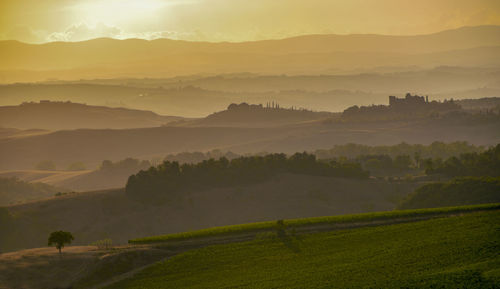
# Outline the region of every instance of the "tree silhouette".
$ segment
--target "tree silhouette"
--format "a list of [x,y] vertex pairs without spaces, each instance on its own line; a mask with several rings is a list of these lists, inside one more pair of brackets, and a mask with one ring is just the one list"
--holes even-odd
[[50,246],[55,245],[61,255],[61,250],[64,246],[66,244],[70,244],[74,239],[73,235],[69,232],[61,231],[56,231],[51,233],[48,239],[48,246]]
[[180,164],[176,162],[165,161],[156,167],[151,167],[147,170],[142,170],[136,174],[130,176],[126,185],[126,192],[129,196],[147,199],[155,195],[176,192],[183,190],[204,189],[209,188],[249,184],[264,181],[279,173],[290,173],[336,177],[367,178],[369,173],[363,170],[359,164],[347,162],[328,162],[318,161],[315,156],[304,152],[295,154],[287,158],[286,154],[269,154],[261,156],[252,156],[235,158],[231,160],[222,157],[217,160],[212,158],[195,164]]

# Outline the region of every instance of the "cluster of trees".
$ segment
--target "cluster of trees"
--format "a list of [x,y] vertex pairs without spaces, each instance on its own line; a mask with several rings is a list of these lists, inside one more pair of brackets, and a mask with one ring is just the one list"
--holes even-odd
[[241,157],[230,160],[223,158],[206,160],[196,164],[180,164],[176,162],[165,161],[159,166],[149,168],[129,177],[126,187],[127,194],[138,197],[150,196],[178,191],[184,189],[197,189],[228,186],[260,182],[280,173],[294,173],[324,176],[359,178],[366,178],[370,175],[357,163],[332,161],[328,162],[316,160],[315,155],[303,152],[288,157],[284,154],[270,154],[263,156],[257,156]]
[[220,150],[216,149],[205,153],[201,152],[184,152],[176,154],[170,154],[165,157],[163,161],[178,162],[181,164],[188,163],[197,163],[201,162],[205,160],[214,159],[226,158],[230,160],[241,156],[230,151],[224,152]]
[[150,167],[151,165],[150,161],[144,160],[140,160],[132,158],[126,158],[126,159],[115,162],[113,162],[109,160],[104,160],[99,168],[100,171],[108,172],[127,171],[138,171],[142,169],[146,169]]
[[460,177],[447,182],[440,182],[423,185],[405,199],[399,206],[400,209],[409,209],[439,207],[491,203],[500,202],[500,177]]
[[453,177],[454,176],[491,176],[496,177],[500,176],[500,144],[481,153],[466,153],[443,160],[439,158],[435,159],[426,159],[422,161],[425,168],[426,174],[430,175],[435,174],[439,174]]
[[314,154],[320,159],[329,159],[341,157],[351,158],[355,158],[362,155],[387,155],[393,158],[399,155],[407,155],[418,159],[431,158],[447,158],[466,153],[478,153],[483,151],[486,149],[481,146],[475,146],[465,142],[450,142],[452,143],[434,142],[429,145],[403,143],[390,146],[371,146],[351,143],[343,145],[337,145],[330,149],[315,150]]
[[393,158],[391,156],[384,154],[379,155],[361,155],[355,158],[356,161],[360,163],[363,167],[371,172],[376,171],[404,171],[413,168],[417,167],[418,164],[408,155],[398,155]]

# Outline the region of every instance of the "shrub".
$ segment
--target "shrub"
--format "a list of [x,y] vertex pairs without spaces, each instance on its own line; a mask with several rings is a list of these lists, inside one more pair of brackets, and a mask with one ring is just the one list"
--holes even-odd
[[107,250],[112,248],[112,240],[108,238],[107,239],[99,240],[92,243],[91,244],[92,246],[96,246],[98,249],[103,250]]

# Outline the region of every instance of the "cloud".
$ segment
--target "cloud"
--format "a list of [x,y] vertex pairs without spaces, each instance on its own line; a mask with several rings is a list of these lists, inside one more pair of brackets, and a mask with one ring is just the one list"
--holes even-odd
[[178,40],[195,40],[199,39],[198,34],[194,32],[190,33],[185,32],[169,31],[151,31],[153,32],[148,32],[128,33],[124,32],[118,37],[114,37],[120,39],[133,38],[144,39],[149,40],[160,39],[164,38]]
[[89,25],[86,23],[77,23],[70,26],[62,32],[54,32],[45,37],[44,41],[52,42],[57,41],[73,42],[76,41],[83,41],[96,38],[109,38],[122,39],[135,38],[149,40],[159,39],[164,38],[178,40],[198,41],[209,40],[201,31],[197,30],[188,32],[170,31],[156,31],[134,32],[128,32],[121,28],[116,26],[103,23],[98,23],[94,26]]
[[79,23],[72,25],[62,32],[54,32],[47,36],[47,41],[82,41],[97,38],[107,37],[108,38],[121,38],[123,31],[119,28],[115,26],[109,25],[102,23],[98,23],[94,26],[91,26],[85,23]]

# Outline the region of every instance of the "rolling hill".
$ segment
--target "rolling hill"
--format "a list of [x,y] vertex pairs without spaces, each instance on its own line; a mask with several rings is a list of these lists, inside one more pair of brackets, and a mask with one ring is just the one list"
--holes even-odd
[[0,174],[0,206],[5,206],[24,202],[49,198],[53,197],[56,193],[61,193],[61,188],[55,187],[45,183],[37,182],[27,182],[19,179],[15,177],[6,177]]
[[25,102],[17,106],[0,106],[0,124],[5,127],[10,127],[20,129],[34,129],[57,130],[87,128],[101,129],[112,128],[118,129],[123,128],[132,128],[161,126],[173,121],[177,121],[182,119],[181,117],[163,116],[154,113],[150,111],[144,111],[121,108],[113,108],[101,106],[94,106],[66,101],[67,102],[56,102],[44,100],[38,103],[32,102]]
[[0,85],[0,105],[19,105],[23,101],[38,101],[42,100],[61,101],[69,101],[101,106],[124,107],[153,111],[163,115],[176,115],[188,117],[203,117],[226,108],[231,103],[240,103],[265,104],[272,101],[280,103],[284,107],[306,108],[317,111],[325,111],[340,112],[353,105],[386,104],[388,95],[403,95],[408,92],[427,95],[433,100],[491,97],[500,95],[500,69],[493,67],[486,68],[470,67],[449,67],[443,66],[430,69],[415,67],[405,67],[398,71],[381,72],[373,71],[363,73],[355,72],[346,72],[340,75],[267,75],[241,74],[194,75],[189,77],[179,77],[151,79],[133,79],[129,78],[109,79],[93,79],[73,81],[51,81],[40,83],[24,83]]
[[1,127],[0,125],[0,139],[13,138],[29,136],[44,134],[48,133],[51,131],[40,129],[30,129],[24,130],[13,128],[9,128]]
[[[77,192],[102,190],[120,188],[124,187],[130,174],[138,173],[139,169],[135,170],[125,170],[117,172],[106,172],[98,169],[96,170],[68,171],[51,171],[29,170],[16,170],[0,171],[0,177],[14,177],[29,183],[38,182],[58,187],[59,190],[68,191],[77,191]],[[32,200],[38,200],[46,198],[48,196],[38,195],[32,195]]]
[[233,127],[253,127],[260,126],[262,127],[271,126],[290,125],[328,119],[336,116],[336,114],[329,112],[319,112],[303,109],[285,108],[279,107],[279,103],[269,103],[264,106],[260,103],[259,105],[243,103],[238,104],[234,103],[228,106],[226,110],[220,111],[209,115],[205,118],[188,122],[187,125],[192,126],[210,126]]
[[477,145],[494,145],[500,142],[498,119],[479,121],[470,121],[466,119],[444,120],[428,118],[411,121],[390,121],[349,123],[316,121],[283,126],[263,127],[260,123],[250,124],[246,127],[233,127],[199,126],[195,127],[179,126],[167,126],[163,127],[113,130],[98,130],[84,129],[68,131],[61,131],[40,135],[0,140],[0,170],[17,170],[32,169],[34,165],[43,160],[53,160],[59,168],[74,162],[83,162],[89,167],[96,167],[105,159],[116,161],[131,157],[141,159],[163,158],[170,153],[190,151],[208,151],[214,149],[228,150],[239,154],[264,152],[275,152],[294,153],[298,151],[308,151],[320,148],[329,148],[336,144],[354,143],[376,145],[389,145],[403,142],[424,144],[439,141],[447,142],[464,141]]

